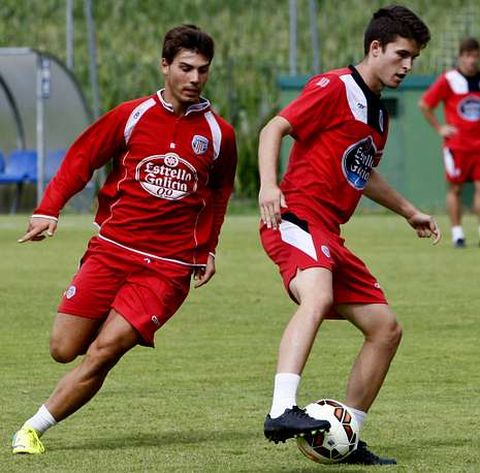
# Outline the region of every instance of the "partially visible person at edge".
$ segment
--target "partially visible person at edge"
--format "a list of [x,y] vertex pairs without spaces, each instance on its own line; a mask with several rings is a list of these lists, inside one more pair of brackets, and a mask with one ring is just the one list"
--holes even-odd
[[[443,139],[443,157],[446,183],[448,187],[446,197],[446,205],[451,224],[451,234],[453,246],[457,248],[464,248],[466,244],[465,234],[462,225],[462,201],[461,196],[464,183],[469,182],[474,182],[474,195],[473,208],[479,222],[478,233],[480,238],[480,65],[480,44],[475,38],[467,38],[460,43],[459,52],[457,60],[457,68],[443,73],[438,78],[428,89],[419,102],[419,106],[427,121]],[[444,106],[444,122],[442,123],[437,119],[434,110],[441,102]]]
[[214,44],[210,35],[193,25],[182,25],[169,30],[164,39],[161,64],[165,87],[152,95],[121,104],[102,117],[82,134],[70,148],[58,172],[47,188],[40,204],[31,217],[27,232],[19,241],[38,241],[55,233],[60,212],[68,200],[88,183],[94,171],[112,160],[112,170],[98,196],[99,206],[95,221],[99,228],[98,235],[91,239],[78,271],[62,298],[53,326],[50,345],[51,356],[60,363],[69,363],[80,355],[85,355],[79,364],[65,375],[35,415],[27,420],[12,439],[13,453],[35,454],[45,452],[40,437],[48,429],[80,409],[98,392],[109,372],[125,353],[137,345],[154,346],[154,334],[179,308],[188,294],[192,275],[197,287],[206,284],[215,273],[215,252],[228,201],[232,191],[237,158],[234,129],[212,110],[209,101],[201,96],[214,54]]
[[[418,16],[404,6],[388,6],[375,12],[366,29],[364,39],[365,56],[359,64],[317,75],[310,80],[301,94],[261,130],[259,147],[261,239],[265,251],[279,268],[287,293],[299,305],[282,336],[279,348],[272,404],[264,424],[265,437],[277,443],[296,436],[329,429],[329,421],[314,419],[297,406],[296,398],[301,376],[319,327],[325,318],[345,318],[363,333],[365,340],[351,371],[347,385],[345,404],[349,406],[360,428],[364,423],[368,412],[380,389],[401,339],[402,331],[395,315],[389,306],[379,284],[362,261],[346,249],[339,227],[349,220],[362,195],[402,216],[421,238],[433,237],[434,244],[440,239],[440,231],[432,217],[422,212],[391,187],[375,169],[380,162],[387,138],[388,116],[380,97],[383,87],[397,88],[412,69],[413,62],[430,38],[429,30]],[[366,442],[360,441],[356,450],[344,459],[345,463],[376,465],[396,464],[395,459],[379,457],[368,449]],[[295,140],[285,175],[279,186],[277,171],[280,146],[285,135],[291,135]]]

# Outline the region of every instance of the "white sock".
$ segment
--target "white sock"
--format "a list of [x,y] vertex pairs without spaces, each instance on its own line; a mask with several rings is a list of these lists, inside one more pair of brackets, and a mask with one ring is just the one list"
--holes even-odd
[[452,233],[452,238],[453,242],[457,241],[459,239],[465,239],[465,238],[462,226],[458,225],[457,226],[453,226],[451,229]]
[[273,418],[279,417],[288,408],[292,408],[296,403],[296,395],[301,378],[299,375],[291,373],[278,373],[275,377],[273,398],[270,412],[270,416]]
[[359,429],[360,431],[367,417],[367,412],[362,411],[354,408],[353,407],[349,407],[349,408],[352,413],[354,418],[357,423]]
[[57,422],[45,406],[46,405],[42,405],[34,416],[27,420],[24,424],[24,426],[29,426],[36,430],[40,437],[46,430],[55,425]]

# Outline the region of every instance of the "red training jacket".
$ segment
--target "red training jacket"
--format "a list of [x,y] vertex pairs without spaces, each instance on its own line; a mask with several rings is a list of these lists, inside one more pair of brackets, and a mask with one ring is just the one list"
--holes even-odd
[[112,160],[112,169],[98,196],[98,209],[95,220],[99,227],[99,238],[145,256],[162,259],[193,266],[206,264],[209,252],[214,253],[233,186],[237,157],[234,130],[229,124],[211,110],[210,103],[204,99],[199,103],[190,106],[184,116],[175,115],[173,107],[163,99],[162,90],[153,95],[124,103],[107,113],[81,134],[69,149],[59,170],[47,187],[40,205],[34,212],[34,216],[58,217],[61,210],[69,199],[87,184],[95,170]]

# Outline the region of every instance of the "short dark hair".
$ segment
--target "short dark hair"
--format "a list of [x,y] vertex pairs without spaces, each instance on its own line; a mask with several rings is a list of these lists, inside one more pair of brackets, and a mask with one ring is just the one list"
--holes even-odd
[[480,49],[480,45],[477,39],[472,37],[469,37],[462,40],[459,46],[459,55],[460,55],[466,52],[475,51],[479,51]]
[[173,28],[168,31],[165,36],[162,51],[162,57],[170,64],[172,63],[175,57],[181,49],[185,49],[194,51],[204,56],[211,62],[214,55],[214,41],[208,34],[195,25],[189,24],[184,24]]
[[366,29],[364,36],[364,51],[367,56],[371,42],[375,40],[379,41],[383,48],[389,43],[395,41],[398,36],[409,39],[415,40],[420,47],[424,48],[430,39],[430,31],[424,22],[414,13],[406,7],[398,5],[393,5],[384,7],[375,12]]

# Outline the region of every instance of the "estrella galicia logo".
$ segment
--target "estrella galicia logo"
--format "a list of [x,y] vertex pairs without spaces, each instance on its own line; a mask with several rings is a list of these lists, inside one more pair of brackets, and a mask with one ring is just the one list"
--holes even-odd
[[192,141],[192,148],[194,152],[198,155],[203,154],[207,151],[208,147],[209,141],[206,137],[199,135],[194,135]]
[[174,153],[168,153],[164,155],[154,155],[145,158],[137,164],[135,174],[135,180],[140,183],[141,187],[150,194],[157,197],[169,200],[178,200],[183,198],[196,191],[198,180],[197,171],[192,164]]
[[458,112],[460,116],[464,119],[468,121],[480,121],[480,98],[475,96],[468,96],[458,104]]
[[342,169],[348,183],[357,190],[363,190],[365,187],[369,178],[374,162],[374,157],[377,151],[373,140],[371,136],[368,137],[350,146],[345,152],[342,159]]

